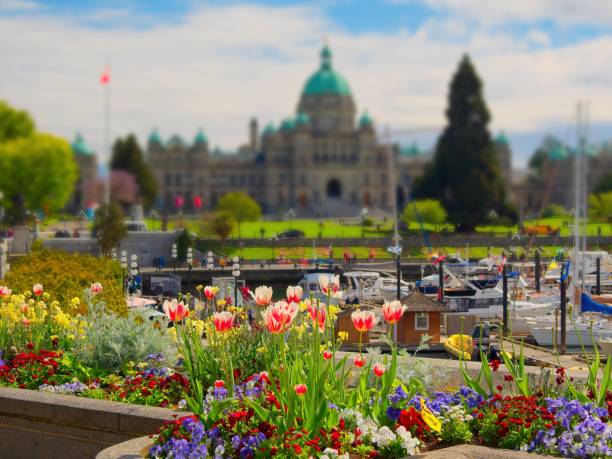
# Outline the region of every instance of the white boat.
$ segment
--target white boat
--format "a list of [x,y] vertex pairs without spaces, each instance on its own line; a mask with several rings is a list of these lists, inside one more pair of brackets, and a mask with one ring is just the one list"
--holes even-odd
[[[612,340],[612,323],[606,318],[592,317],[593,320],[585,315],[575,317],[575,327],[568,318],[567,322],[566,339],[566,345],[569,347],[577,347],[581,345],[580,339],[585,347],[593,347],[593,340]],[[531,334],[537,343],[541,346],[549,347],[553,346],[553,336],[556,335],[557,345],[560,345],[560,325],[554,316],[550,315],[549,316],[529,318],[525,319],[527,325]],[[592,338],[591,335],[591,322],[592,324]]]
[[603,355],[604,356],[608,356],[608,358],[612,358],[612,339],[599,339],[595,341],[597,345]]
[[[303,274],[298,284],[303,290],[303,298],[311,298],[326,303],[328,299],[327,295],[320,290],[319,283],[319,276],[326,275],[330,277],[336,275],[330,271],[310,271]],[[339,300],[338,298],[331,298],[331,304],[338,304]]]
[[[369,301],[367,302],[381,303],[385,301],[395,300],[397,296],[397,281],[395,277],[389,274],[372,271],[350,271],[343,274],[347,284],[347,288],[344,295],[344,299],[352,302]],[[410,293],[413,289],[412,284],[404,281],[400,281],[400,296],[404,296]]]

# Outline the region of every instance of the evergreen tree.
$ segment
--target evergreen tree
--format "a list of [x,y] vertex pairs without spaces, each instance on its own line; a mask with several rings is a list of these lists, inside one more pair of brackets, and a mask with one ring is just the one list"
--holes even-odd
[[155,180],[149,167],[144,160],[144,156],[142,151],[134,134],[130,134],[124,138],[118,138],[113,145],[113,150],[111,162],[111,169],[127,171],[135,176],[145,208],[151,208],[155,201],[157,190],[157,185]]
[[433,161],[426,166],[423,177],[415,184],[414,197],[432,198],[440,200],[447,211],[450,221],[456,224],[459,231],[473,231],[477,225],[485,222],[491,210],[501,215],[513,215],[507,203],[496,150],[487,127],[490,117],[482,92],[482,84],[467,54],[462,59],[450,85],[449,102],[446,114],[449,123],[438,140]]

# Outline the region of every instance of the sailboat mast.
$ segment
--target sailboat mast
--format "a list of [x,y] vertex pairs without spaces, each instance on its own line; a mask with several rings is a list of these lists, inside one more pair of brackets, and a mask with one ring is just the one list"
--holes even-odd
[[582,101],[577,103],[576,123],[577,129],[577,149],[574,158],[574,223],[573,227],[574,237],[574,244],[572,257],[573,261],[572,278],[572,290],[571,295],[574,308],[578,303],[578,295],[577,291],[579,270],[578,269],[578,253],[580,245],[579,224],[581,211],[580,194],[581,189],[580,184],[580,169],[581,161],[580,161],[582,145],[581,127],[582,117]]

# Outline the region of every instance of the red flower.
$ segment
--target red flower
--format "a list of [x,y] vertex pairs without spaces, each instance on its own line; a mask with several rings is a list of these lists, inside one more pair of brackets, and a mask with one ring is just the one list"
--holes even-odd
[[499,367],[501,362],[499,360],[495,359],[489,363],[489,365],[492,369],[494,372],[498,370]]
[[498,385],[497,387],[496,385],[496,389],[501,392],[503,390],[503,386],[502,385]]
[[509,382],[513,381],[513,376],[509,374],[505,374],[507,375],[504,375],[504,381],[508,381]]

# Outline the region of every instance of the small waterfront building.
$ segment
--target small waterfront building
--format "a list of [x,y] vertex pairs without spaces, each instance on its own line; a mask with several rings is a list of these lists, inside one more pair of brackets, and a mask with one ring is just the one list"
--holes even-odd
[[407,307],[403,317],[398,324],[397,335],[397,341],[399,344],[416,345],[420,344],[421,336],[426,334],[433,338],[428,343],[433,344],[440,343],[440,326],[442,322],[441,314],[449,311],[446,305],[438,302],[419,292],[414,292],[401,298],[401,303]]

